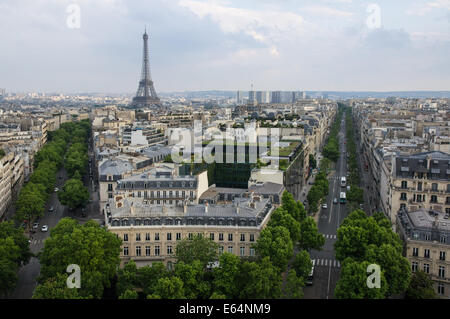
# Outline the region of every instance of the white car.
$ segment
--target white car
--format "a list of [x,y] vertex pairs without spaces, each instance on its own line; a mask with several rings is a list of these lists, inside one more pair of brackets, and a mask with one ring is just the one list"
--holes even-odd
[[56,192],[60,191],[59,190],[59,188],[57,187],[53,190]]
[[48,226],[47,225],[43,225],[41,229],[42,232],[47,232],[48,230]]
[[326,203],[322,205],[323,210],[324,209],[327,209],[327,204]]

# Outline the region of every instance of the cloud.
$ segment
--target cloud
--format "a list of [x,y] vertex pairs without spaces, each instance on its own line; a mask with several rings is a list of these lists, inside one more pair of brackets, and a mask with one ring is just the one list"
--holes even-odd
[[318,16],[327,17],[348,18],[353,17],[355,13],[336,9],[329,6],[319,5],[315,5],[317,6],[309,6],[301,8],[301,11],[304,11],[311,14]]
[[429,13],[435,9],[441,9],[450,10],[450,0],[435,0],[437,1],[428,2],[424,4],[414,4],[411,8],[407,10],[407,15],[412,15],[423,16]]
[[367,33],[364,38],[364,46],[370,49],[386,50],[387,49],[399,49],[407,47],[411,44],[411,39],[409,34],[405,31],[401,29],[395,30],[390,30],[382,28],[372,30]]
[[219,2],[213,1],[203,2],[192,0],[181,0],[177,4],[188,9],[198,17],[202,19],[208,17],[218,25],[224,33],[244,33],[250,36],[256,41],[267,44],[272,44],[283,38],[302,35],[306,32],[306,24],[304,18],[296,13],[271,10],[257,10],[238,8],[227,6],[225,2]]

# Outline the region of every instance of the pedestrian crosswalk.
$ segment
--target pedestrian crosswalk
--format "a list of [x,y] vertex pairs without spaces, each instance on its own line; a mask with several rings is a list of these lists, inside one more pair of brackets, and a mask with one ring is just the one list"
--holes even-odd
[[30,245],[35,245],[43,242],[45,240],[43,239],[34,239],[33,241],[32,239]]
[[337,239],[337,236],[336,235],[328,234],[324,234],[322,235],[326,238],[324,239]]
[[322,266],[327,267],[340,268],[340,263],[338,260],[330,259],[315,259],[314,263],[315,267],[319,267]]

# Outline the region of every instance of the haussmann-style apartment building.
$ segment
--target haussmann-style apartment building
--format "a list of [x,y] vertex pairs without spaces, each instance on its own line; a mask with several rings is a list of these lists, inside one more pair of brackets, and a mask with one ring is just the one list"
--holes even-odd
[[275,207],[272,203],[272,199],[249,193],[243,197],[234,199],[232,203],[224,204],[161,205],[151,204],[149,200],[136,200],[132,197],[117,196],[109,201],[106,207],[105,221],[108,229],[123,240],[122,250],[120,254],[122,265],[132,259],[139,267],[152,264],[154,262],[164,262],[170,270],[175,260],[176,245],[181,239],[190,238],[199,235],[212,240],[219,245],[219,253],[229,252],[239,256],[247,257],[256,255],[252,245],[256,243],[260,233],[267,223]]

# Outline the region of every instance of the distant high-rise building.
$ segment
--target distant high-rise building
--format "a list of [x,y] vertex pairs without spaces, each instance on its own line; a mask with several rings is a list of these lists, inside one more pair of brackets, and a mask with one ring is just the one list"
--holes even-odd
[[238,90],[236,94],[236,103],[239,105],[243,104],[243,99],[244,101],[243,93],[245,92],[241,91]]
[[273,91],[271,95],[271,103],[281,103],[281,91]]
[[294,92],[286,91],[273,91],[272,94],[271,99],[271,103],[291,103],[292,101],[293,95],[292,93]]
[[270,96],[268,91],[256,91],[256,99],[257,103],[270,103]]
[[249,94],[248,101],[250,102],[254,102],[256,99],[255,95],[255,91],[251,90],[250,92],[249,90]]
[[306,93],[304,90],[302,93],[302,99],[306,99]]
[[142,107],[159,106],[160,100],[157,95],[153,85],[153,82],[151,78],[149,57],[148,44],[148,36],[145,30],[143,37],[143,61],[142,65],[141,78],[136,95],[133,99],[131,105],[132,106],[137,108]]
[[0,96],[5,96],[6,90],[4,88],[0,88]]

